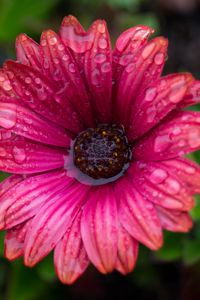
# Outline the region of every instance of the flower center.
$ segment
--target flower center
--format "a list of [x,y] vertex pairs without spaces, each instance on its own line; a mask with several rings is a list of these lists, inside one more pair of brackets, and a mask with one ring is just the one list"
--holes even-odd
[[95,179],[106,178],[112,177],[116,175],[125,169],[125,167],[131,158],[131,151],[129,146],[128,141],[125,135],[122,127],[118,127],[115,125],[110,126],[106,125],[100,125],[95,128],[90,128],[80,133],[77,137],[74,144],[74,163],[82,172]]

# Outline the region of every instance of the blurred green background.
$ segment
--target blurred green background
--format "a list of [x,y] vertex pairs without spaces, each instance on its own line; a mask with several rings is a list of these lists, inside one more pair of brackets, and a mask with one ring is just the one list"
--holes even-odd
[[[25,268],[20,260],[10,263],[3,258],[3,232],[0,236],[0,300],[41,300],[45,299],[52,300],[56,299],[83,300],[114,299],[169,300],[200,300],[200,199],[197,198],[197,204],[191,213],[195,223],[191,233],[184,234],[165,233],[165,244],[162,249],[154,253],[141,246],[138,263],[134,272],[125,277],[117,273],[105,276],[101,275],[92,267],[72,286],[65,286],[58,282],[54,273],[51,255],[32,269]],[[15,38],[19,33],[24,32],[39,41],[41,31],[48,28],[58,29],[63,17],[68,14],[74,14],[83,24],[87,28],[92,21],[98,18],[106,19],[113,41],[124,29],[139,24],[145,24],[154,27],[157,34],[162,34],[169,38],[170,42],[168,59],[164,72],[190,71],[200,80],[200,5],[198,0],[104,0],[100,1],[83,0],[0,0],[0,63],[2,64],[5,58],[15,58],[14,44]],[[200,153],[195,153],[190,157],[200,163]],[[6,174],[1,174],[0,181],[4,178]]]

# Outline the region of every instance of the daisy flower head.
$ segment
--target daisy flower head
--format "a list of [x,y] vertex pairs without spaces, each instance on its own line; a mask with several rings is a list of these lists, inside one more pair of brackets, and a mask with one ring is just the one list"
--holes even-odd
[[91,262],[101,273],[109,273],[115,269],[124,274],[132,271],[136,262],[140,243],[153,250],[159,249],[163,242],[163,229],[180,232],[187,232],[193,224],[188,213],[194,204],[193,195],[200,192],[200,167],[183,156],[200,148],[200,113],[183,109],[200,101],[200,84],[190,73],[184,73],[161,76],[166,57],[168,42],[164,37],[148,38],[154,31],[146,26],[138,26],[128,29],[119,36],[113,50],[105,21],[96,20],[86,32],[76,18],[68,15],[63,21],[58,34],[51,30],[43,31],[39,45],[23,33],[16,38],[17,59],[6,61],[0,73],[0,170],[13,174],[2,182],[0,188],[0,230],[6,230],[5,243],[5,256],[10,260],[23,256],[25,265],[32,267],[53,250],[56,273],[62,282],[69,284],[75,281]]

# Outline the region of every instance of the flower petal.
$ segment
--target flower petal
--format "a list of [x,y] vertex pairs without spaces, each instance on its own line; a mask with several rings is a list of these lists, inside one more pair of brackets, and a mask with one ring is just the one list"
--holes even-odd
[[109,123],[111,116],[111,102],[112,80],[112,68],[111,61],[112,63],[111,48],[111,44],[109,35],[105,21],[98,20],[92,24],[87,33],[94,35],[94,39],[93,41],[92,48],[88,50],[85,54],[84,61],[84,69],[87,82],[91,93],[93,97],[93,101],[96,119],[101,123]]
[[122,225],[128,232],[132,237],[144,244],[151,249],[155,250],[161,247],[162,243],[162,232],[160,222],[159,220],[153,204],[147,200],[137,191],[133,185],[129,183],[130,182],[125,177],[118,181],[115,187],[115,192],[118,197],[119,205],[119,215],[120,221]]
[[126,274],[132,271],[135,265],[137,259],[138,253],[138,242],[130,236],[130,235],[123,227],[119,226],[118,231],[118,254],[115,268],[122,274]]
[[183,100],[180,104],[181,109],[182,108],[200,103],[200,81],[198,80],[194,80],[190,88],[185,95]]
[[35,69],[40,70],[41,68],[41,59],[40,46],[32,39],[25,34],[20,34],[16,39],[16,48],[17,60],[21,62],[22,64],[33,67]]
[[156,205],[155,207],[161,223],[161,225],[164,229],[175,232],[187,232],[191,229],[192,225],[192,220],[188,213],[182,212],[161,207],[161,206]]
[[10,173],[23,174],[36,173],[50,170],[65,166],[64,165],[64,159],[67,154],[67,151],[62,150],[44,146],[19,137],[11,139],[13,140],[0,141],[0,167],[1,171],[9,172]]
[[71,178],[67,177],[66,172],[62,170],[60,170],[30,177],[17,184],[9,189],[4,195],[0,197],[0,203],[1,207],[0,214],[0,228],[10,228],[19,224],[34,216],[38,210],[44,203],[52,198],[65,187],[71,184],[72,180]]
[[149,36],[155,31],[151,28],[146,26],[141,25],[143,26],[136,26],[129,29],[123,32],[118,38],[116,42],[116,45],[113,51],[113,78],[115,83],[118,82],[125,67],[133,61],[135,56],[147,42]]
[[66,128],[70,131],[77,133],[83,129],[78,116],[75,112],[71,104],[66,99],[67,92],[65,95],[65,103],[62,103],[60,96],[62,95],[57,94],[57,87],[56,82],[52,82],[45,77],[42,73],[28,66],[23,65],[16,62],[11,61],[7,61],[5,65],[5,71],[10,70],[7,73],[10,81],[11,86],[15,92],[17,98],[22,99],[25,104],[40,115],[57,124],[62,126]]
[[119,83],[119,89],[118,87],[116,102],[118,114],[116,117],[118,121],[127,126],[129,122],[131,107],[134,102],[134,100],[142,91],[146,87],[159,78],[163,68],[166,54],[167,46],[167,40],[161,37],[159,37],[152,40],[148,43],[143,48],[133,59],[132,63],[128,64],[124,70]]
[[195,151],[200,149],[200,113],[198,112],[181,111],[172,113],[169,117],[152,131],[143,138],[136,143],[133,150],[133,156],[136,160],[155,161],[164,160],[177,157],[187,153]]
[[169,168],[166,168],[163,163],[149,162],[137,162],[132,165],[128,170],[128,174],[132,183],[139,188],[141,194],[145,197],[151,202],[170,209],[177,209],[183,211],[187,211],[191,209],[194,205],[194,199],[190,190],[180,176],[175,172]]
[[187,159],[181,158],[175,158],[177,159],[163,161],[162,164],[166,167],[170,169],[172,173],[177,174],[180,179],[186,184],[187,188],[191,189],[192,194],[193,193],[200,193],[200,166],[193,162]]
[[[19,103],[18,99],[16,99],[16,95],[14,90],[13,89],[9,78],[8,75],[5,70],[1,69],[0,70],[0,99],[1,103]],[[11,73],[10,75],[12,76]]]
[[66,233],[63,238],[56,246],[54,254],[54,261],[56,269],[57,274],[62,283],[67,284],[72,284],[85,270],[88,266],[89,262],[82,240],[80,232],[81,210],[74,220],[69,229]]
[[[192,74],[186,73],[184,74],[176,74],[170,75],[163,77],[143,91],[135,100],[132,109],[131,116],[130,125],[129,129],[127,133],[129,140],[133,140],[143,135],[162,120],[167,114],[176,108],[182,102],[190,87],[193,80]],[[140,125],[143,124],[143,126]]]
[[57,92],[56,97],[61,103],[70,102],[75,111],[88,128],[94,125],[94,121],[93,114],[90,103],[88,94],[82,79],[77,65],[70,52],[67,48],[63,43],[60,38],[56,33],[51,30],[48,30],[43,33],[41,37],[41,41],[43,60],[44,71],[46,75],[52,82],[56,82],[57,86]]
[[19,225],[8,230],[5,237],[4,244],[4,253],[5,257],[9,260],[13,260],[22,256],[24,251],[23,246],[24,248],[24,242],[26,234],[27,231],[31,221],[31,219]]
[[24,180],[25,176],[19,175],[11,175],[0,183],[0,197],[10,189],[14,186],[20,182]]
[[48,121],[43,119],[36,114],[30,110],[22,106],[11,103],[0,103],[0,126],[15,133],[28,138],[32,140],[41,142],[41,143],[58,146],[68,147],[70,144],[70,139],[66,133],[65,130],[53,124]]
[[115,198],[110,187],[111,186],[101,186],[101,188],[97,188],[91,191],[91,193],[88,198],[88,200],[84,208],[81,224],[81,233],[84,245],[87,253],[90,260],[96,267],[100,272],[105,273],[111,272],[115,266],[117,255],[117,243],[118,221],[117,208]]
[[33,266],[49,253],[56,245],[67,231],[76,215],[80,209],[82,205],[87,192],[89,188],[78,183],[75,183],[71,186],[66,186],[66,188],[56,194],[52,199],[48,201],[42,206],[37,214],[33,219],[30,226],[25,239],[24,260],[25,265],[29,266]]

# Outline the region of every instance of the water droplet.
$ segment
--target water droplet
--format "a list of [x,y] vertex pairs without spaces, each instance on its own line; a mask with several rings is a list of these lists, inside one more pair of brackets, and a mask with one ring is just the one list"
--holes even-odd
[[106,39],[102,37],[102,38],[99,39],[99,43],[98,44],[101,49],[106,49],[108,45],[108,43]]
[[24,149],[21,149],[16,146],[14,146],[13,149],[13,156],[16,162],[20,164],[21,163],[23,163],[26,158],[26,155]]
[[190,166],[189,166],[185,168],[185,171],[189,174],[194,174],[195,172],[195,168]]
[[41,46],[45,47],[47,44],[46,40],[44,39],[42,39],[41,42]]
[[32,81],[33,80],[29,77],[26,77],[25,79],[25,83],[30,84]]
[[54,35],[54,37],[51,37],[49,40],[49,44],[51,45],[55,45],[57,43],[57,39]]
[[131,63],[127,65],[126,70],[127,73],[132,73],[130,72],[134,71],[135,67],[135,64],[133,63]]
[[146,111],[147,121],[148,123],[152,123],[154,120],[156,116],[157,111],[154,106],[153,107],[149,107]]
[[63,44],[59,44],[58,46],[58,50],[61,51],[65,50],[64,49],[64,45]]
[[94,58],[95,62],[100,63],[102,63],[106,61],[106,56],[107,55],[103,54],[99,53],[101,54],[96,54]]
[[151,173],[151,174],[149,178],[152,183],[154,183],[158,184],[163,182],[168,176],[167,172],[164,170],[159,168],[155,170]]
[[145,59],[149,56],[150,56],[155,47],[155,43],[151,43],[147,45],[144,49],[142,53],[143,60],[144,59]]
[[182,88],[176,89],[172,89],[171,93],[169,94],[169,98],[170,102],[175,103],[179,103],[182,99],[186,91],[186,87],[184,85]]
[[1,75],[0,76],[0,82],[3,82],[5,79],[5,77]]
[[154,151],[158,153],[161,152],[165,151],[171,144],[170,140],[168,135],[162,135],[164,136],[160,136],[156,137],[154,144]]
[[176,136],[180,134],[181,134],[181,130],[180,127],[176,126],[177,127],[174,127],[172,131],[173,135],[177,135]]
[[110,72],[111,70],[111,64],[109,62],[105,62],[103,65],[102,63],[101,70],[103,73]]
[[92,84],[97,85],[99,84],[100,80],[100,73],[98,69],[95,69],[92,73],[92,79],[91,77],[92,81]]
[[197,128],[193,128],[188,134],[189,141],[189,145],[193,148],[195,148],[200,146],[200,132]]
[[164,62],[164,54],[162,53],[157,53],[154,58],[154,60],[155,64],[160,65]]
[[6,80],[4,81],[2,86],[5,91],[9,91],[12,90],[12,86],[10,85],[10,81],[8,80]]
[[97,27],[97,31],[98,29],[99,33],[103,33],[101,34],[105,33],[106,29],[105,25],[103,23],[99,23]]
[[167,190],[170,194],[177,194],[180,190],[181,187],[178,181],[172,178],[168,178],[167,180],[166,178]]
[[65,55],[62,56],[62,60],[65,61],[67,61],[69,58],[69,56],[65,54]]
[[70,72],[73,73],[77,72],[76,71],[75,64],[74,63],[70,63],[68,67]]
[[53,58],[54,64],[59,64],[59,59],[58,58],[54,58],[54,60]]
[[9,129],[13,127],[14,125],[15,127],[16,121],[16,111],[13,110],[8,108],[9,109],[4,109],[0,110],[0,126],[1,126],[6,129]]
[[156,88],[148,88],[146,91],[145,97],[145,101],[150,102],[155,98],[156,94]]

